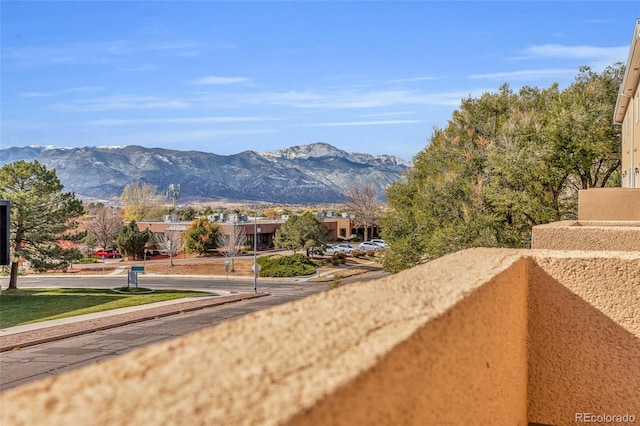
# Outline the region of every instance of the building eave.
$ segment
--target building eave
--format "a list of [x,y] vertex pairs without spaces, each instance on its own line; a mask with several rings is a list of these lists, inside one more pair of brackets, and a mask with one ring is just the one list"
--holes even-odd
[[638,82],[640,78],[640,43],[637,42],[640,38],[640,19],[637,19],[630,47],[624,75],[622,83],[620,87],[614,112],[614,123],[620,124],[623,122],[630,100],[638,86]]

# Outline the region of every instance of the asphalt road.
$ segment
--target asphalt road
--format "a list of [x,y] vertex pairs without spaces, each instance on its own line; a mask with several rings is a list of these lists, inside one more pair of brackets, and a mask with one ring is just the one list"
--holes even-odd
[[[270,296],[170,316],[43,344],[2,353],[0,359],[0,392],[35,380],[56,375],[88,365],[102,362],[110,358],[159,342],[180,336],[261,310],[306,297],[327,290],[327,283],[315,283],[302,280],[290,280],[282,281],[258,279],[258,292],[269,292]],[[221,278],[146,276],[140,278],[139,285],[159,288],[224,290],[242,292],[253,292],[253,278],[228,280]],[[19,277],[19,287],[100,287],[109,288],[126,285],[126,276],[106,276],[102,277],[86,277],[70,279],[66,277]],[[345,280],[345,284],[358,281],[375,279],[384,276],[385,272],[373,272],[362,276]]]
[[[223,277],[149,275],[138,274],[138,286],[157,289],[210,290],[226,290],[240,292],[254,292],[254,281],[252,277],[227,279]],[[92,276],[85,275],[75,276],[41,277],[29,276],[18,278],[18,288],[54,287],[77,288],[87,287],[100,288],[110,288],[127,286],[127,274],[118,275]],[[282,279],[284,280],[257,278],[257,291],[279,293],[288,291],[292,289],[304,289],[316,285],[303,279]],[[320,285],[326,287],[326,283]]]

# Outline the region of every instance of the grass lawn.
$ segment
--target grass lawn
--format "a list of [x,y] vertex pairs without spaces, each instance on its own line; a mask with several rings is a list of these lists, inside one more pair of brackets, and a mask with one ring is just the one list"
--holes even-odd
[[3,290],[0,299],[0,327],[5,328],[24,324],[85,314],[132,306],[205,294],[200,292],[187,291],[158,290],[150,294],[119,294],[106,289],[47,288],[45,289],[21,289],[9,291]]

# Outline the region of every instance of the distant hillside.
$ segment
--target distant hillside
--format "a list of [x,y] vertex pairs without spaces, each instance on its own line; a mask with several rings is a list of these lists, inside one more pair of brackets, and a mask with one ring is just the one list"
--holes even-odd
[[246,151],[238,154],[225,156],[195,151],[180,151],[136,146],[65,148],[32,146],[0,150],[0,164],[36,159],[50,168],[54,168],[66,189],[82,196],[103,199],[118,198],[126,184],[136,180],[155,185],[162,192],[172,183],[180,183],[182,193],[181,200],[211,200],[220,199],[250,201],[264,201],[282,203],[309,203],[340,202],[344,200],[343,194],[347,187],[356,183],[373,182],[382,198],[388,184],[400,179],[401,174],[407,167],[407,163],[394,156],[373,156],[368,154],[348,153],[325,143],[307,144],[273,152],[262,152]]

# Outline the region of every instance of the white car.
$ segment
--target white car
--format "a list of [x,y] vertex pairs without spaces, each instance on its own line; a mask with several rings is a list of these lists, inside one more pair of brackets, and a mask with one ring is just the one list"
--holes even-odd
[[341,252],[349,254],[351,254],[355,249],[351,246],[347,244],[338,244],[334,246],[334,252]]
[[382,248],[386,248],[388,247],[386,243],[383,239],[372,239],[370,242],[375,244]]
[[370,242],[364,242],[360,244],[359,243],[358,249],[362,251],[376,251],[382,248],[378,245],[374,243]]

